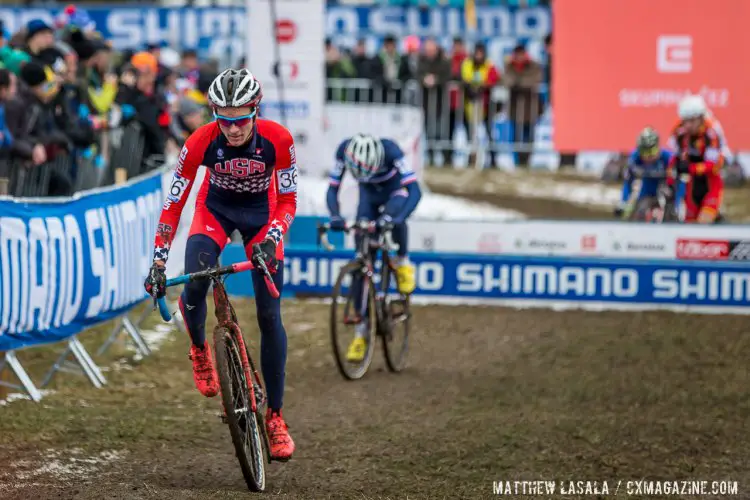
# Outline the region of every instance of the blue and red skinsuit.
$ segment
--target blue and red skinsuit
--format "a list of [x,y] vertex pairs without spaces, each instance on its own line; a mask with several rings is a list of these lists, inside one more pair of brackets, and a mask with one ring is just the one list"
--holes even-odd
[[[292,136],[286,128],[276,122],[258,119],[249,144],[239,147],[229,146],[216,121],[200,127],[187,140],[181,152],[159,223],[155,243],[154,260],[167,260],[169,248],[200,164],[205,165],[207,172],[196,200],[195,212],[186,246],[185,272],[190,273],[215,266],[230,234],[236,229],[241,233],[248,258],[251,254],[251,246],[269,237],[277,242],[276,256],[280,262],[273,281],[280,292],[283,284],[283,235],[289,228],[295,216],[297,200],[297,175],[296,156]],[[252,272],[258,321],[261,332],[261,365],[269,396],[269,407],[275,410],[282,408],[287,344],[286,334],[281,318],[280,299],[271,297],[260,274]],[[201,347],[205,343],[206,296],[210,282],[203,280],[186,284],[178,303],[194,345]]]
[[641,185],[636,202],[646,197],[655,197],[661,184],[665,181],[667,174],[667,168],[671,159],[671,152],[665,149],[660,149],[659,156],[652,161],[647,163],[641,158],[639,150],[635,149],[631,154],[628,160],[628,164],[624,174],[624,182],[621,197],[621,201],[624,205],[630,198],[632,193],[632,184],[635,179],[642,179]]
[[[365,181],[359,181],[359,202],[357,212],[357,220],[373,221],[378,218],[382,206],[384,215],[390,215],[394,224],[392,234],[395,242],[399,245],[398,255],[404,257],[408,252],[408,237],[406,220],[416,208],[421,198],[421,191],[415,174],[406,160],[404,153],[394,141],[384,138],[380,140],[383,144],[384,154],[382,166],[371,178]],[[339,186],[345,173],[345,152],[350,140],[346,139],[339,146],[336,153],[336,165],[330,176],[327,198],[327,205],[331,216],[340,216],[338,197]]]

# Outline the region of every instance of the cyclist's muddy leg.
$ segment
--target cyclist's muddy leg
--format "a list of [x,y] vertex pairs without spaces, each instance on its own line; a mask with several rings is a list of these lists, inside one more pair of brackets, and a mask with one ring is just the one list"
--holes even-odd
[[[185,321],[186,327],[192,339],[193,344],[199,347],[203,347],[205,340],[205,323],[207,311],[206,297],[210,282],[206,280],[199,280],[186,284],[179,300],[180,310]],[[216,265],[221,248],[215,241],[206,235],[194,234],[188,238],[186,245],[185,272],[190,274]]]
[[[258,272],[253,272],[252,276],[254,288],[258,323],[261,334],[261,368],[264,380],[267,388],[269,408],[273,410],[278,410],[282,409],[285,378],[285,368],[287,353],[287,336],[282,321],[280,304],[281,298],[273,298],[269,293],[262,274]],[[279,292],[283,289],[283,261],[279,261],[278,271],[273,275],[274,282]]]
[[[359,189],[359,201],[356,218],[357,221],[371,221],[376,220],[380,206],[380,200],[369,191],[364,185],[360,184]],[[367,295],[366,290],[363,290],[363,280],[361,274],[357,274],[350,285],[353,290],[353,311],[363,318],[368,318],[367,301],[363,300]],[[358,233],[355,238],[355,243],[358,249],[364,237],[370,237]]]
[[[405,187],[394,192],[386,204],[384,212],[394,218],[400,214],[409,194]],[[393,241],[400,246],[396,255],[400,258],[406,257],[408,251],[408,231],[405,221],[404,223],[395,225],[392,231]]]

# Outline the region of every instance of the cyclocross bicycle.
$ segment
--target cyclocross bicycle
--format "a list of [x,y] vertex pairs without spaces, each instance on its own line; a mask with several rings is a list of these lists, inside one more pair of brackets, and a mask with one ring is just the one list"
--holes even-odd
[[[358,222],[345,228],[344,232],[354,234],[357,245],[355,257],[340,270],[331,295],[330,329],[333,352],[340,373],[348,380],[363,378],[372,361],[376,336],[381,338],[387,367],[391,372],[399,372],[405,367],[408,349],[409,321],[411,317],[409,296],[398,293],[396,269],[390,253],[397,248],[391,238],[391,226],[378,231],[373,222]],[[346,359],[346,347],[353,337],[346,334],[362,321],[367,323],[367,350],[361,362],[351,362]],[[335,247],[329,243],[327,235],[331,229],[329,224],[320,224],[318,228],[318,242],[330,251]],[[381,266],[377,270],[376,262]]]
[[[228,275],[254,269],[261,271],[264,275],[266,285],[274,298],[278,298],[279,294],[256,243],[251,260],[231,265],[216,267],[166,280],[166,286],[170,287],[194,281],[207,279],[212,281],[217,324],[214,330],[214,349],[223,405],[222,419],[229,427],[231,436],[244,478],[250,490],[260,492],[265,490],[266,482],[265,463],[271,461],[270,448],[265,426],[265,411],[267,403],[263,384],[241,330],[234,310],[228,298],[223,282]],[[162,319],[169,321],[171,316],[164,298],[156,300]]]

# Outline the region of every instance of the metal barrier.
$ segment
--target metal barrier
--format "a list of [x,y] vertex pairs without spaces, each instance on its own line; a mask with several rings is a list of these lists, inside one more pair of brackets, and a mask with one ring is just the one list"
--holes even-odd
[[123,128],[118,130],[110,135],[111,143],[111,155],[109,159],[111,178],[107,178],[107,184],[111,184],[116,182],[120,182],[125,179],[135,177],[144,171],[143,162],[144,160],[143,155],[145,147],[145,137],[142,126],[139,122],[134,120],[126,124]]
[[475,156],[482,152],[485,144],[492,165],[497,154],[516,154],[520,163],[526,163],[531,152],[539,149],[534,147],[534,129],[546,109],[546,86],[540,85],[534,88],[509,88],[497,86],[472,95],[461,82],[453,81],[438,87],[425,87],[413,80],[386,85],[374,80],[360,79],[327,79],[327,95],[329,102],[350,102],[364,105],[390,104],[422,107],[424,116],[424,126],[427,142],[427,164],[435,164],[437,155],[441,155],[443,164],[452,165],[454,154],[459,151],[457,136],[461,130],[469,147],[461,153],[469,154],[469,164],[481,160]]
[[36,166],[29,160],[17,158],[0,158],[0,184],[4,184],[6,194],[15,197],[69,196],[75,192],[101,187],[123,181],[162,166],[164,162],[164,155],[154,155],[144,159],[145,139],[141,125],[135,120],[124,126],[100,131],[95,144],[83,151],[77,151],[72,155],[65,153],[58,154],[52,161]]

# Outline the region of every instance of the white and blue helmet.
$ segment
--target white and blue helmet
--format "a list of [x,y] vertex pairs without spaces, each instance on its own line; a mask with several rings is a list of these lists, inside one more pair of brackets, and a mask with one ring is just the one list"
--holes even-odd
[[382,142],[376,137],[366,134],[357,134],[351,138],[345,150],[344,155],[345,165],[356,179],[362,181],[367,180],[377,173],[383,163],[384,155],[384,148]]

